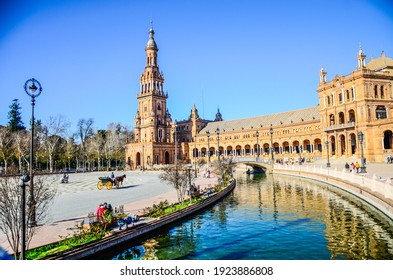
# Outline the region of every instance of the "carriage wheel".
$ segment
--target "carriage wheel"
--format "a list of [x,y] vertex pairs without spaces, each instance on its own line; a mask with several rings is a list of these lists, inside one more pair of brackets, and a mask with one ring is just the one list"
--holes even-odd
[[97,185],[97,187],[100,191],[103,187],[103,184],[100,180]]
[[108,181],[106,185],[106,186],[109,191],[112,187],[113,186],[111,181]]

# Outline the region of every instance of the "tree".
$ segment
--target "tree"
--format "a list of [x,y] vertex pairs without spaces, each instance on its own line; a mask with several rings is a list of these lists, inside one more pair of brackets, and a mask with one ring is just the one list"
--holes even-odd
[[48,121],[44,125],[42,131],[42,135],[41,135],[46,152],[49,159],[49,168],[50,172],[53,172],[53,161],[54,155],[59,144],[61,139],[66,135],[66,131],[70,124],[68,120],[66,120],[64,116],[58,115],[60,116],[50,116]]
[[97,160],[98,170],[101,170],[103,165],[102,162],[102,156],[104,153],[104,149],[106,138],[106,131],[104,130],[98,130],[96,134],[93,135],[90,139],[90,143],[89,148],[91,149],[91,153],[95,158]]
[[[6,236],[8,242],[16,259],[21,246],[21,198],[19,182],[19,177],[0,177],[0,229]],[[36,203],[35,211],[37,223],[42,223],[56,194],[56,189],[51,187],[56,179],[55,177],[45,176],[36,176],[34,182],[34,195]],[[39,227],[26,227],[26,247],[28,248],[30,242]],[[30,207],[26,207],[26,224],[30,224],[32,216]]]
[[68,168],[71,169],[71,160],[75,157],[77,150],[77,146],[73,137],[70,137],[67,142],[65,146],[65,155],[64,153],[67,163],[68,161]]
[[160,174],[159,177],[161,181],[166,182],[170,184],[176,189],[177,193],[178,201],[183,204],[184,200],[185,194],[189,187],[189,180],[187,171],[184,164],[180,163],[176,164],[178,165],[164,167],[163,173]]
[[24,130],[26,128],[25,127],[22,120],[20,110],[22,109],[21,108],[18,102],[18,99],[14,99],[12,104],[9,106],[10,110],[8,113],[8,120],[9,118],[8,125],[9,129],[12,131]]
[[86,164],[86,140],[93,135],[93,130],[92,125],[94,124],[94,120],[91,118],[87,120],[85,119],[81,119],[78,121],[77,128],[78,129],[77,133],[76,133],[80,140],[81,148],[81,152],[84,160],[84,164]]
[[234,165],[232,158],[225,159],[227,158],[223,158],[219,161],[220,160],[213,161],[212,166],[215,170],[218,175],[219,173],[219,181],[221,184],[225,182],[224,181],[232,177],[233,176],[234,168],[235,163]]
[[28,132],[25,130],[20,130],[18,131],[13,132],[13,134],[15,153],[18,159],[18,170],[20,174],[24,168],[22,167],[30,164],[28,158],[30,146],[30,138]]
[[9,163],[14,154],[12,147],[13,142],[11,141],[13,140],[11,130],[7,127],[0,127],[0,158],[4,163],[4,173],[7,174],[7,171]]

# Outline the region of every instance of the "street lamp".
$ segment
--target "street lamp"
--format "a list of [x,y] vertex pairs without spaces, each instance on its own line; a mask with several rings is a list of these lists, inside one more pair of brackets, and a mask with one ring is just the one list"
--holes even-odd
[[363,146],[364,135],[360,130],[358,133],[358,139],[360,144],[361,152],[361,162],[360,173],[367,173],[366,168],[364,163],[365,161],[364,157]]
[[257,161],[259,157],[259,148],[258,141],[259,133],[260,132],[256,131],[256,144],[257,150],[256,155]]
[[270,143],[271,147],[271,152],[272,164],[274,164],[274,154],[273,139],[273,129],[271,124],[270,133],[271,139]]
[[198,156],[196,145],[196,134],[194,137],[194,158],[195,174],[195,178],[197,178],[197,154]]
[[210,136],[210,132],[208,131],[206,131],[206,134],[208,138],[208,162],[210,166],[210,142],[209,144]]
[[26,184],[30,179],[29,175],[25,174],[20,178],[19,183],[19,187],[21,187],[21,209],[20,213],[21,221],[21,253],[20,257],[23,261],[26,257],[26,194],[25,187],[26,189]]
[[142,170],[143,172],[145,168],[144,167],[144,144],[142,147]]
[[217,136],[217,144],[218,146],[217,149],[218,147],[217,151],[218,159],[220,162],[220,149],[219,142],[220,134],[220,130],[217,126],[216,132]]
[[174,138],[175,146],[175,165],[177,171],[177,161],[178,157],[177,152],[178,145],[177,144],[177,122],[175,119],[174,125],[175,127],[174,136],[175,140]]
[[189,191],[190,201],[190,205],[192,202],[192,193],[191,188],[192,190],[191,181],[191,174],[192,164],[188,164],[187,167],[188,172],[189,184]]
[[[30,152],[30,161],[29,165],[30,171],[30,190],[29,188],[30,194],[29,204],[30,210],[30,222],[31,226],[36,226],[36,204],[34,195],[33,172],[34,145],[34,125],[35,127],[34,112],[35,98],[41,94],[42,90],[41,84],[35,79],[33,78],[26,81],[24,87],[25,91],[31,98],[32,111],[31,122],[31,129]],[[36,83],[38,86],[37,88]]]
[[326,139],[325,143],[327,151],[327,162],[326,167],[329,167],[327,168],[331,167],[329,159],[329,143]]

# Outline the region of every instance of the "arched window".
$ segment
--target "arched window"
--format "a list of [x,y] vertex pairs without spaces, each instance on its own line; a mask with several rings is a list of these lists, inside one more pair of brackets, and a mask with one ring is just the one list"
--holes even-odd
[[348,102],[350,99],[350,95],[349,90],[346,90],[346,96]]
[[339,114],[339,124],[344,124],[345,123],[345,119],[344,114],[345,113],[341,112]]
[[347,113],[349,113],[349,122],[355,122],[356,121],[355,117],[355,113],[354,110],[351,110]]
[[355,100],[355,97],[354,88],[351,88],[351,92],[352,100]]
[[351,135],[350,133],[350,139],[351,149],[351,153],[353,156],[356,152],[356,137],[354,133],[352,133]]
[[387,118],[387,114],[385,106],[377,106],[376,111],[376,118],[379,119],[385,119]]
[[335,118],[333,114],[332,113],[329,117],[330,123],[330,125],[334,125],[335,123]]
[[384,147],[382,148],[387,149],[392,149],[393,143],[392,131],[390,130],[388,130],[384,132],[384,140],[383,138]]
[[327,101],[329,107],[330,105],[330,96],[327,96]]
[[339,104],[342,104],[343,102],[343,98],[342,93],[339,93],[338,97],[339,99]]

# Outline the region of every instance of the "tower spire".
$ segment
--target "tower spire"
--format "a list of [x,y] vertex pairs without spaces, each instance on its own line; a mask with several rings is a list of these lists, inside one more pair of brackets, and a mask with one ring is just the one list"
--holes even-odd
[[366,56],[363,51],[361,45],[359,47],[358,57],[357,55],[358,63],[358,68],[362,68],[365,67],[365,62]]

